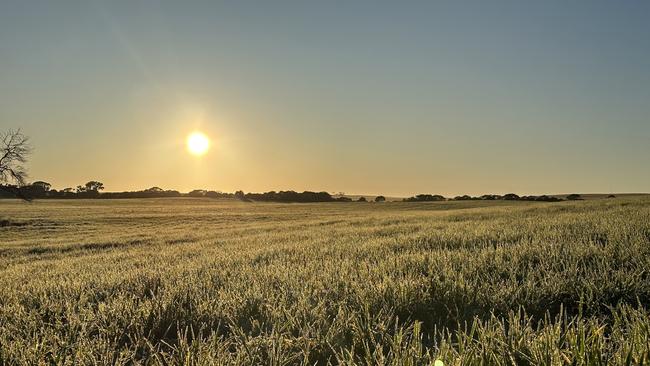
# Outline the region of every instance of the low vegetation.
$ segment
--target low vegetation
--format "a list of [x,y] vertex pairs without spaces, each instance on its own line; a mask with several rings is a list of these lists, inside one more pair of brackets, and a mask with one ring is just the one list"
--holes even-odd
[[9,224],[0,226],[0,364],[137,364],[238,365],[347,364],[429,365],[440,358],[447,365],[640,365],[650,361],[650,201],[646,198],[624,198],[548,203],[496,200],[368,204],[350,203],[280,204],[194,198],[138,200],[46,200],[30,202],[0,201],[0,216]]

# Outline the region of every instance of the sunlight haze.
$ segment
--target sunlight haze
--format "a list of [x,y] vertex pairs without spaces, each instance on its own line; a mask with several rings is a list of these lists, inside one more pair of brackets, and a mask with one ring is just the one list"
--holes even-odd
[[[153,186],[186,191],[199,188],[226,191],[306,190],[402,196],[425,192],[447,195],[515,192],[522,194],[589,192],[650,192],[650,102],[650,2],[640,1],[557,1],[531,2],[504,1],[378,2],[182,2],[164,1],[3,1],[0,5],[0,129],[21,128],[35,148],[28,164],[30,180],[46,180],[58,189],[100,179],[109,191],[144,189]],[[193,131],[200,131],[211,140],[198,141],[196,153],[189,154],[186,138]]]

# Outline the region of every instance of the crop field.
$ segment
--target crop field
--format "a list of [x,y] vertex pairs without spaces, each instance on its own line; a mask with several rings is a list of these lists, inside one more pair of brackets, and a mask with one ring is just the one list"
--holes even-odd
[[28,364],[265,365],[433,365],[437,359],[448,365],[635,365],[650,364],[650,198],[631,197],[555,203],[503,201],[282,204],[203,199],[85,200],[0,201],[0,365]]

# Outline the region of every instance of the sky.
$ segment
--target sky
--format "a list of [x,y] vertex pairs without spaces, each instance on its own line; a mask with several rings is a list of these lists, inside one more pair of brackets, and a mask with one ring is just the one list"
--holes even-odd
[[[226,191],[308,190],[398,196],[426,193],[447,195],[515,192],[520,194],[650,192],[650,2],[646,1],[235,1],[44,1],[0,0],[0,130],[20,128],[35,147],[28,165],[31,180],[46,180],[59,190],[99,179],[109,191],[137,190],[155,186],[183,191],[202,189]],[[211,139],[210,151],[201,158],[187,153],[185,138],[198,129]]]

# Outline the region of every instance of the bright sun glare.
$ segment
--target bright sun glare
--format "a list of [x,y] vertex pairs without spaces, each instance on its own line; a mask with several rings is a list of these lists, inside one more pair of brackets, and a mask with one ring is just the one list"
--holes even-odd
[[188,151],[192,154],[198,156],[204,155],[208,151],[210,143],[209,139],[206,135],[201,132],[196,131],[190,134],[187,139],[186,143]]

